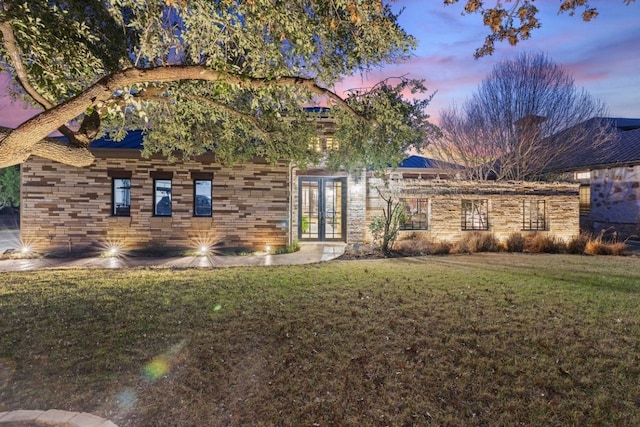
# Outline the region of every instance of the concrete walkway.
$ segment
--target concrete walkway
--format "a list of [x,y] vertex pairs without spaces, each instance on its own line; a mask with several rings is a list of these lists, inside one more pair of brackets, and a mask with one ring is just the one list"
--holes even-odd
[[345,243],[323,243],[300,243],[300,250],[293,253],[276,255],[266,254],[239,256],[206,255],[202,256],[169,257],[163,258],[118,256],[114,257],[78,258],[32,258],[0,260],[0,271],[23,271],[49,269],[74,268],[102,268],[111,269],[144,267],[151,268],[209,268],[239,266],[262,266],[308,264],[331,260],[340,256],[345,252]]
[[117,425],[109,421],[89,413],[70,412],[66,411],[53,409],[48,411],[30,410],[20,410],[9,412],[0,412],[0,425],[4,424],[8,426],[53,426],[76,427],[117,427]]

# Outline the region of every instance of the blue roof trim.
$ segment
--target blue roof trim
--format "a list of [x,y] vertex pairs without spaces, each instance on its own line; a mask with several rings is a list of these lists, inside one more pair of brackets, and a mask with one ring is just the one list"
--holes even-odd
[[129,131],[125,137],[122,141],[115,141],[107,136],[93,140],[90,146],[92,148],[124,149],[130,149],[143,150],[143,131],[139,130],[134,131]]
[[416,155],[412,155],[403,160],[398,166],[398,168],[414,168],[437,169],[449,169],[453,168],[455,169],[459,169],[462,167],[459,165],[424,157]]

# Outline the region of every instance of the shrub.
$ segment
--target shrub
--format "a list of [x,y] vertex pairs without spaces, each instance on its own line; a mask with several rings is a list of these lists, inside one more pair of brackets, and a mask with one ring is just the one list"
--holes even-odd
[[567,245],[567,252],[571,254],[581,254],[585,253],[585,249],[588,242],[592,239],[592,235],[588,233],[581,233],[572,239],[571,239]]
[[523,252],[525,245],[525,237],[520,233],[513,233],[509,235],[506,241],[506,250],[509,252]]
[[459,241],[456,246],[456,252],[461,253],[490,252],[496,252],[501,251],[503,247],[499,240],[491,233],[472,232],[467,235],[467,237]]
[[449,242],[445,241],[441,241],[434,244],[432,248],[432,255],[446,255],[450,253],[453,245]]
[[525,236],[524,252],[535,253],[561,253],[566,251],[566,244],[560,239],[556,237],[538,233]]
[[612,255],[619,256],[624,254],[626,250],[626,244],[622,242],[603,242],[601,238],[596,238],[588,241],[585,246],[584,253],[591,255]]

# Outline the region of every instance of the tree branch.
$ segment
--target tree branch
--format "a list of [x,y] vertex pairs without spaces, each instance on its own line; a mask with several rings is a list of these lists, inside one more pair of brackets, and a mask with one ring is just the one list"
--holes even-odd
[[[91,165],[94,160],[94,156],[87,148],[74,146],[56,139],[47,137],[42,140],[37,142],[32,148],[32,154],[47,159],[77,167],[85,167]],[[13,129],[0,126],[0,141],[12,132]]]
[[355,116],[360,117],[342,98],[333,92],[318,85],[313,79],[289,76],[273,79],[249,77],[219,72],[199,65],[189,66],[170,66],[145,69],[129,68],[104,77],[81,93],[49,110],[44,111],[20,125],[4,139],[0,140],[0,168],[26,161],[33,152],[33,147],[54,130],[84,113],[86,109],[100,102],[104,102],[112,98],[115,90],[127,86],[149,82],[171,82],[184,80],[221,81],[241,87],[258,89],[274,85],[304,88],[314,94],[326,97]]
[[[19,48],[17,44],[13,30],[9,23],[0,21],[0,31],[3,37],[3,44],[14,67],[17,80],[25,91],[33,100],[39,104],[46,110],[54,109],[54,105],[38,92],[30,83],[28,78],[28,74],[21,57]],[[77,145],[88,145],[90,140],[82,135],[78,135],[64,124],[57,129],[66,137]]]

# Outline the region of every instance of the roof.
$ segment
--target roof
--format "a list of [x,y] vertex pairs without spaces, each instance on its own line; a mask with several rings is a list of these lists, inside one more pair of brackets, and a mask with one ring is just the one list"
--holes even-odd
[[596,123],[601,120],[616,129],[612,139],[604,145],[596,147],[591,146],[590,142],[586,140],[583,145],[578,146],[561,159],[557,160],[552,168],[557,171],[569,171],[628,165],[640,164],[640,119],[624,118],[595,118],[585,122],[587,126],[591,123]]
[[96,139],[92,141],[90,147],[93,148],[125,149],[132,149],[143,150],[143,130],[134,130],[132,131],[128,131],[125,137],[122,141],[115,141],[107,136]]
[[403,160],[398,166],[398,168],[417,168],[440,169],[458,169],[461,167],[459,165],[424,157],[416,155],[411,155]]

